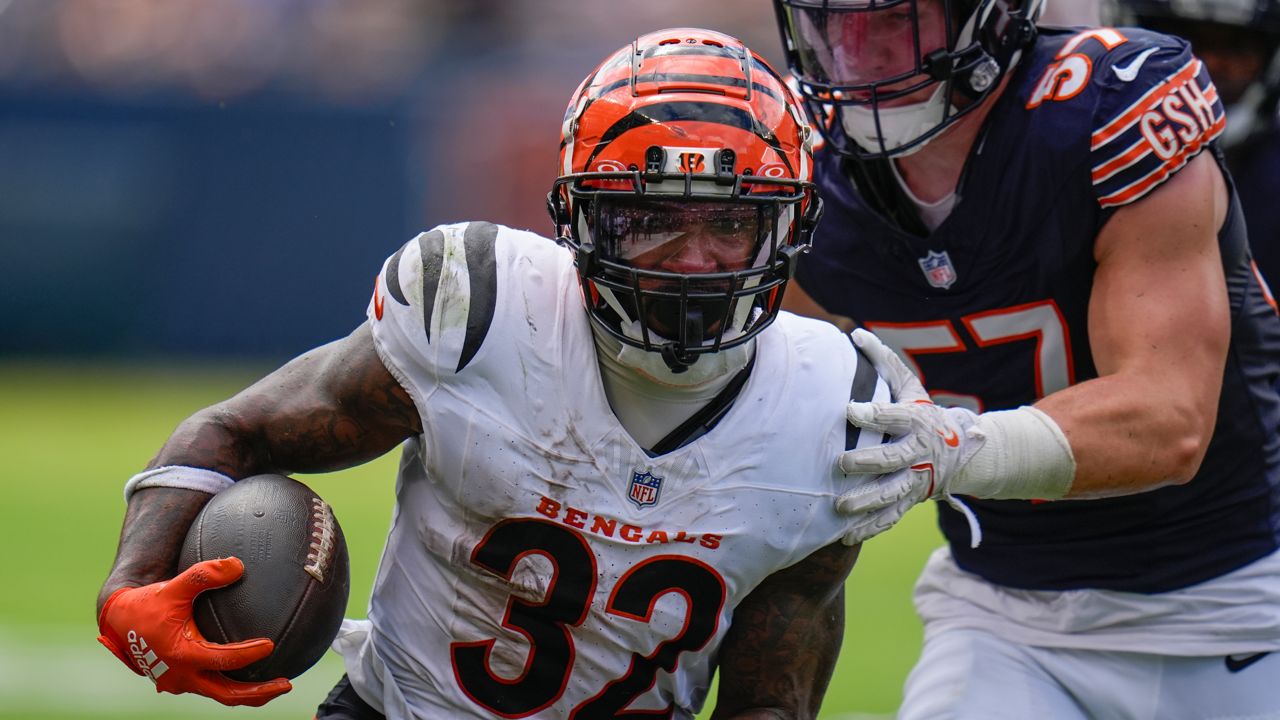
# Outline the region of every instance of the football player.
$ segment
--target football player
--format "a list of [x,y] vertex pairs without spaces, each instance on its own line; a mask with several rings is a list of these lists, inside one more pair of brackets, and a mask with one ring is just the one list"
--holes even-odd
[[646,35],[611,56],[580,85],[564,116],[560,171],[548,199],[561,242],[481,221],[442,226],[417,236],[385,260],[364,323],[344,339],[306,353],[230,400],[199,412],[180,425],[147,470],[127,483],[128,507],[118,557],[99,599],[102,642],[136,671],[127,645],[142,637],[167,670],[154,678],[158,691],[202,693],[226,704],[261,704],[290,689],[286,679],[257,684],[234,683],[216,671],[241,666],[271,651],[266,640],[221,647],[204,642],[192,620],[191,598],[200,590],[234,581],[243,570],[234,559],[198,565],[171,580],[185,530],[211,494],[257,472],[321,472],[364,462],[403,443],[395,515],[365,622],[349,622],[337,640],[348,672],[318,711],[318,719],[692,717],[703,705],[714,670],[720,670],[716,717],[813,717],[820,703],[842,639],[843,585],[858,550],[840,543],[850,524],[834,507],[846,481],[834,460],[843,449],[882,442],[882,434],[851,429],[844,420],[848,400],[889,400],[888,387],[845,335],[823,322],[779,312],[784,289],[821,213],[811,178],[811,133],[798,99],[767,64],[732,37],[705,30],[675,29]]
[[1264,279],[1272,286],[1280,280],[1280,207],[1274,200],[1280,188],[1280,0],[1178,0],[1111,0],[1107,7],[1112,24],[1137,25],[1190,40],[1194,52],[1205,62],[1226,108],[1227,126],[1220,140],[1245,213],[1253,256]]
[[930,557],[914,596],[926,630],[923,654],[905,684],[904,718],[993,718],[1280,717],[1280,484],[1280,398],[1276,394],[1280,322],[1250,263],[1241,211],[1215,141],[1224,129],[1223,103],[1204,66],[1183,40],[1140,29],[1036,28],[1042,0],[774,0],[790,66],[827,142],[814,169],[828,212],[787,296],[795,307],[853,320],[885,343],[871,352],[903,402],[850,404],[851,421],[895,436],[894,443],[845,454],[841,465],[852,474],[914,469],[888,478],[856,477],[843,509],[864,514],[869,535],[922,500],[936,498],[948,546]]

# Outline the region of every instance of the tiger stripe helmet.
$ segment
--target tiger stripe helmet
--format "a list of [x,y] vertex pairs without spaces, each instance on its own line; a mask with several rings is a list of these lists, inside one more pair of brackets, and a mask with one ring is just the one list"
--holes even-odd
[[[584,298],[594,323],[625,344],[661,353],[673,371],[680,372],[703,354],[745,343],[775,319],[798,254],[807,247],[822,208],[812,182],[812,133],[796,95],[768,64],[733,37],[709,30],[678,28],[646,34],[612,54],[580,84],[567,109],[562,128],[559,174],[548,200],[558,238],[574,251]],[[710,232],[738,245],[733,254],[741,260],[722,263],[711,272],[655,266],[642,260],[656,248]]]

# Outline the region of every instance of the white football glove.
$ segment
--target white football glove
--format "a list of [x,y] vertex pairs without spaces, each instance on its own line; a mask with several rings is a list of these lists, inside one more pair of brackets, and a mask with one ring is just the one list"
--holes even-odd
[[919,380],[895,353],[870,332],[858,328],[851,336],[889,386],[895,402],[851,402],[846,411],[850,424],[891,435],[897,439],[889,443],[844,452],[839,459],[840,468],[846,475],[870,475],[837,499],[837,510],[841,513],[860,516],[843,539],[846,544],[861,542],[891,527],[913,506],[927,499],[942,499],[964,514],[970,523],[972,546],[981,542],[981,531],[971,511],[951,495],[951,483],[985,442],[986,436],[977,426],[978,416],[970,411],[958,408],[942,408],[933,404]]
[[929,480],[920,475],[931,477],[931,471],[907,468],[890,474],[859,479],[853,489],[841,495],[837,500],[837,510],[844,514],[853,515],[852,523],[842,539],[845,545],[859,544],[891,528],[910,508],[923,501]]

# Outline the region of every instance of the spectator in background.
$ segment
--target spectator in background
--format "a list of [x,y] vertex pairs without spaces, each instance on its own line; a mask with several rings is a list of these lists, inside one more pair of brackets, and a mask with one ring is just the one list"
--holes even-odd
[[911,469],[894,477],[855,479],[841,506],[878,531],[919,501],[935,498],[948,546],[934,552],[915,587],[926,643],[905,687],[902,720],[1280,717],[1280,395],[1280,323],[1250,265],[1244,225],[1214,141],[1226,123],[1209,74],[1184,40],[1140,29],[1037,27],[1040,0],[918,0],[908,3],[868,3],[863,0],[776,0],[790,65],[827,140],[814,171],[828,209],[787,299],[812,301],[807,310],[849,318],[876,333],[895,353],[869,348],[900,402],[850,404],[850,421],[899,439],[844,455],[841,466],[852,474]]
[[1227,129],[1220,140],[1244,210],[1254,259],[1266,282],[1274,288],[1280,280],[1280,152],[1280,0],[1111,0],[1107,8],[1107,23],[1112,26],[1135,25],[1186,38],[1207,67],[1227,110]]

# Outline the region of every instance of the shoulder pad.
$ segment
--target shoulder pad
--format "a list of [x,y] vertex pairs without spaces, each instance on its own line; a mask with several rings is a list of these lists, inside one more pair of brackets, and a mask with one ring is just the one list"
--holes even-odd
[[1108,52],[1097,67],[1106,74],[1099,81],[1103,87],[1096,104],[1090,145],[1094,193],[1101,208],[1119,207],[1142,198],[1169,178],[1225,130],[1225,109],[1202,62],[1192,54],[1188,44],[1179,38],[1128,28],[1130,40]]
[[437,227],[409,241],[387,260],[377,279],[369,313],[377,337],[396,338],[406,352],[417,345],[422,353],[428,347],[434,347],[433,356],[447,349],[450,357],[457,357],[453,372],[460,372],[478,352],[493,323],[498,291],[496,243],[499,227],[491,223],[475,222]]
[[1091,114],[1090,140],[1091,174],[1095,198],[1102,208],[1119,207],[1141,198],[1160,185],[1225,129],[1225,111],[1205,68],[1182,39],[1137,28],[1092,28],[1052,39],[1061,45],[1042,71],[1025,107],[1030,110],[1046,103],[1070,101],[1082,104]]

